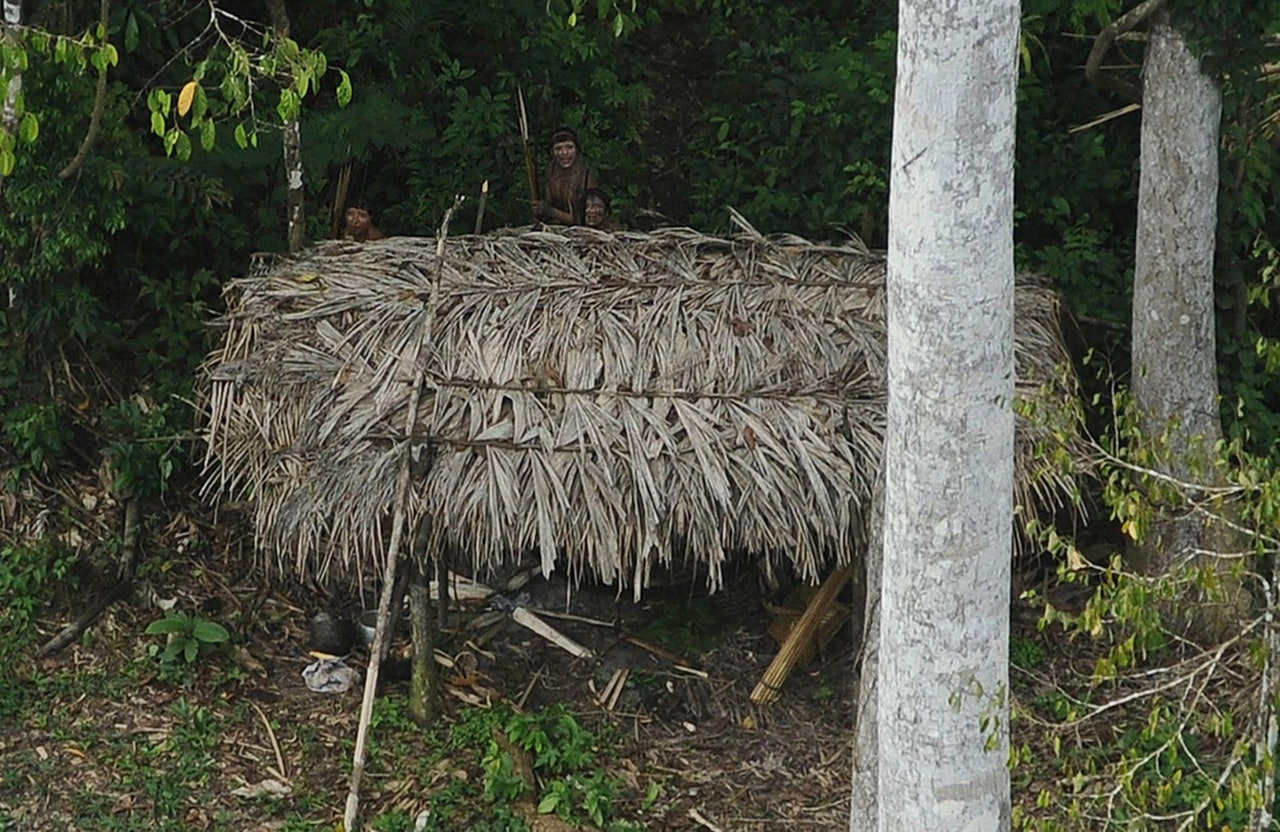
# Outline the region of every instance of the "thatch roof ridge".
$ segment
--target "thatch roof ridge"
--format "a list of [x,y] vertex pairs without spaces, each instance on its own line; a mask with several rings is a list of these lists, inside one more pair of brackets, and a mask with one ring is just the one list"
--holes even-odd
[[[421,368],[426,382],[412,450],[436,459],[413,483],[410,521],[429,519],[426,552],[463,551],[482,569],[534,548],[549,571],[562,556],[572,572],[643,587],[652,567],[684,556],[706,570],[713,587],[729,550],[745,549],[789,564],[812,580],[826,564],[855,558],[884,432],[884,258],[854,245],[815,244],[792,236],[711,237],[689,229],[612,233],[576,228],[451,238],[437,259],[437,240],[399,237],[367,244],[326,243],[230,285],[223,346],[211,357],[207,371],[209,487],[221,493],[249,493],[255,497],[255,527],[266,566],[315,576],[377,574],[400,461],[410,382]],[[1054,293],[1024,280],[1018,287],[1020,391],[1056,384],[1059,395],[1074,395],[1072,378],[1057,379],[1048,362],[1064,359]],[[1019,476],[1019,500],[1053,507],[1071,483],[1039,483],[1024,469]]]

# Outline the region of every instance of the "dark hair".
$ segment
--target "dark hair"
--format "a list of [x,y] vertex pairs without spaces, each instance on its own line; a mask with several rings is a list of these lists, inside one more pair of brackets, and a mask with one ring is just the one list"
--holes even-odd
[[571,128],[562,126],[556,129],[551,136],[551,143],[553,146],[562,142],[568,141],[573,143],[576,147],[580,147],[576,133]]
[[584,207],[588,201],[592,199],[598,199],[603,203],[606,213],[611,213],[611,201],[605,192],[598,188],[591,188],[584,191],[583,202]]

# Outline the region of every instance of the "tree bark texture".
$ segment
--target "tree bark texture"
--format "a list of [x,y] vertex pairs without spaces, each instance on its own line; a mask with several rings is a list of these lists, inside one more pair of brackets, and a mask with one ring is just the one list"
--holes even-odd
[[1017,0],[903,0],[900,9],[889,219],[888,300],[888,410],[886,443],[884,548],[878,655],[878,761],[877,828],[881,830],[998,830],[1010,827],[1007,672],[1013,473],[1013,176],[1019,11]]
[[[1219,177],[1220,91],[1215,81],[1206,75],[1163,9],[1153,17],[1143,69],[1143,111],[1140,142],[1141,166],[1138,207],[1132,325],[1132,389],[1142,422],[1142,434],[1161,448],[1167,439],[1167,451],[1160,454],[1161,471],[1185,482],[1212,482],[1214,445],[1222,438],[1215,346],[1214,265]],[[1201,515],[1182,511],[1157,518],[1145,539],[1129,553],[1138,569],[1149,574],[1164,574],[1174,568],[1204,562],[1203,550],[1240,548],[1225,525],[1208,526]],[[1220,572],[1223,597],[1184,605],[1192,636],[1212,642],[1230,634],[1250,603],[1239,581],[1228,575],[1226,562]]]
[[882,459],[880,474],[873,491],[867,551],[864,557],[861,581],[863,615],[859,662],[857,667],[859,692],[856,707],[856,715],[850,821],[850,829],[856,832],[875,829],[877,825],[879,764],[877,721],[878,717],[878,670],[880,639],[880,605],[883,556],[884,469]]
[[[290,254],[298,251],[304,246],[305,219],[304,202],[305,193],[302,160],[300,146],[300,126],[297,118],[291,118],[283,124],[283,153],[287,182],[287,237]],[[268,0],[268,8],[275,39],[280,42],[289,37],[290,25],[284,0]]]
[[425,726],[434,723],[438,715],[439,689],[439,676],[434,659],[433,616],[429,584],[429,566],[419,561],[412,564],[412,576],[409,588],[412,656],[411,694],[409,700],[409,712],[412,719],[420,725]]
[[[2,115],[0,115],[0,130],[9,135],[13,135],[17,128],[18,121],[17,104],[22,84],[22,73],[18,70],[14,70],[6,88]],[[22,23],[22,0],[4,0],[3,5],[4,24],[5,30],[2,34],[6,38],[10,37],[10,27],[15,29]]]
[[[1170,26],[1167,12],[1160,11],[1153,19],[1144,66],[1140,172],[1133,308],[1133,391],[1147,430],[1157,436],[1169,425],[1173,449],[1187,448],[1201,441],[1209,448],[1221,437],[1215,345],[1213,272],[1218,190],[1218,154],[1221,101],[1216,84],[1204,74],[1179,33]],[[1169,473],[1185,477],[1193,475],[1190,455],[1180,455],[1170,463]]]

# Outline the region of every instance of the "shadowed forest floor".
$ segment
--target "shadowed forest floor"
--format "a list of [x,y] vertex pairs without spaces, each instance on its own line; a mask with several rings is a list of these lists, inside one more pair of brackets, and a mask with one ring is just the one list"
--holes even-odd
[[[760,709],[748,697],[778,647],[766,630],[770,619],[753,573],[712,597],[686,584],[653,589],[639,605],[597,586],[566,594],[564,580],[534,578],[521,589],[531,607],[596,619],[613,627],[548,617],[556,628],[595,651],[592,659],[577,659],[509,620],[482,627],[483,605],[452,612],[439,647],[454,665],[444,670],[443,718],[424,731],[406,717],[408,685],[394,660],[376,706],[370,760],[362,796],[363,815],[374,830],[410,830],[424,817],[423,829],[518,829],[503,807],[537,830],[569,828],[556,818],[554,794],[568,806],[558,813],[588,829],[833,829],[847,824],[853,701],[853,647],[847,626],[818,658],[793,674],[777,703]],[[112,829],[293,830],[338,828],[346,794],[361,693],[315,694],[304,685],[311,616],[334,600],[299,587],[266,587],[237,564],[242,531],[177,514],[164,528],[148,529],[148,551],[173,551],[142,575],[140,598],[114,606],[81,641],[48,659],[29,659],[39,641],[59,630],[85,603],[84,593],[69,594],[36,618],[43,637],[29,645],[0,693],[0,830]],[[154,656],[164,639],[143,634],[148,624],[164,616],[154,599],[177,599],[175,608],[223,623],[233,640],[165,671]],[[512,751],[513,773],[490,741],[513,713],[535,714],[547,728],[551,750]],[[626,674],[623,690],[609,709],[600,696],[619,670]],[[706,678],[623,638],[629,635],[683,660]],[[543,753],[581,756],[576,769],[543,764]],[[513,781],[532,764],[532,795],[514,796]],[[362,669],[368,654],[358,647],[349,662]]]

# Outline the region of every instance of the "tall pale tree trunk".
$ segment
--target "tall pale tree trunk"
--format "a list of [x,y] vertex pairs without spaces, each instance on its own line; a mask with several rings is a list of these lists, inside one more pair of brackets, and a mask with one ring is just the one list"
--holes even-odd
[[[298,118],[287,119],[283,126],[283,153],[287,182],[287,235],[289,251],[294,253],[303,247],[305,226],[303,168],[300,147],[300,130]],[[284,0],[266,0],[275,39],[279,42],[289,38],[290,25]]]
[[[15,69],[9,79],[5,93],[2,115],[0,115],[0,129],[7,135],[14,135],[17,128],[18,117],[17,104],[22,84],[22,76],[20,71]],[[21,25],[22,0],[3,0],[4,31],[0,36],[6,39],[17,36],[10,33]]]
[[902,0],[900,12],[890,197],[888,296],[888,415],[885,460],[885,495],[878,654],[863,673],[876,673],[875,759],[859,754],[850,827],[859,830],[868,767],[876,772],[875,828],[882,830],[1000,830],[1010,826],[1007,719],[1008,602],[1011,543],[1013,468],[1013,150],[1019,3],[1015,0]]
[[[1141,155],[1132,322],[1132,387],[1145,435],[1156,438],[1168,431],[1168,452],[1160,455],[1164,472],[1187,482],[1202,482],[1212,475],[1211,461],[1215,443],[1222,438],[1216,369],[1213,272],[1219,176],[1218,157],[1221,99],[1217,84],[1205,74],[1164,10],[1153,17],[1144,64],[1140,151]],[[1196,552],[1207,544],[1206,535],[1214,535],[1195,514],[1159,518],[1145,542],[1132,552],[1140,569],[1156,575],[1197,560]],[[1237,582],[1227,580],[1227,603],[1198,613],[1200,634],[1211,638],[1229,629],[1236,609],[1246,602]]]

